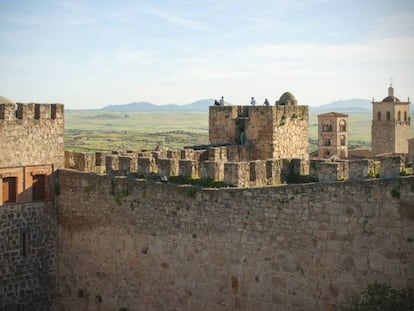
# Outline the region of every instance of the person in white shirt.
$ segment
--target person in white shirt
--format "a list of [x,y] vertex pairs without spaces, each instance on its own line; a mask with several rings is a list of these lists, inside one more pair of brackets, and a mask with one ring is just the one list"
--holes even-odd
[[256,101],[253,96],[251,99],[251,102],[250,102],[252,106],[255,106],[256,105]]
[[219,102],[221,106],[224,106],[225,105],[224,101],[224,97],[222,96]]

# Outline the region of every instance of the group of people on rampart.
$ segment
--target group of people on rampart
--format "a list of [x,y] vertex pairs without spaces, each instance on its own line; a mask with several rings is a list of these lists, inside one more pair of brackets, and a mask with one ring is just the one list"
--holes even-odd
[[[280,100],[279,100],[275,102],[275,105],[286,105],[291,104],[296,105],[297,103],[296,98],[295,100],[294,96],[287,92],[281,96]],[[223,97],[222,95],[220,100],[214,100],[214,106],[225,106],[224,95]],[[257,104],[256,99],[253,97],[251,97],[250,104],[252,106],[256,106]],[[270,106],[270,103],[268,99],[266,97],[263,103],[264,106]],[[287,101],[285,97],[289,97],[287,99]]]

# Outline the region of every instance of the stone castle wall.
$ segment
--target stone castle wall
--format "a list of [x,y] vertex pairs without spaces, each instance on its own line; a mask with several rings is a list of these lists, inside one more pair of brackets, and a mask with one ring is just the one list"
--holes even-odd
[[350,183],[314,184],[242,189],[210,189],[198,190],[190,186],[177,186],[170,183],[153,183],[141,180],[60,170],[58,178],[61,190],[59,197],[59,245],[58,249],[60,310],[294,310],[330,310],[352,294],[359,293],[368,283],[384,282],[397,287],[414,286],[414,281],[414,204],[414,177],[385,180],[378,180]]
[[2,155],[0,159],[0,167],[15,167],[29,165],[36,165],[51,164],[56,168],[64,168],[64,120],[63,105],[59,104],[0,104],[0,145],[2,149]]
[[56,297],[56,252],[56,239],[57,227],[55,210],[50,202],[34,202],[22,204],[11,204],[0,206],[0,310],[52,310]]

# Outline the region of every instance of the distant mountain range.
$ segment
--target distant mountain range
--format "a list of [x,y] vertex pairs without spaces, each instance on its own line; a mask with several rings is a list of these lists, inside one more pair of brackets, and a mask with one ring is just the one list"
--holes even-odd
[[147,102],[136,102],[127,104],[119,105],[110,105],[103,108],[101,110],[109,111],[126,112],[157,112],[166,111],[164,112],[173,111],[185,111],[204,112],[208,112],[208,107],[214,104],[214,99],[202,99],[197,101],[190,104],[184,105],[171,104],[163,105],[157,105]]
[[[186,105],[169,104],[165,105],[157,105],[147,102],[136,102],[120,105],[110,105],[99,109],[105,111],[128,112],[166,112],[173,111],[178,112],[180,111],[187,112],[191,111],[196,112],[208,112],[209,106],[213,105],[215,99],[202,99]],[[364,99],[348,99],[346,100],[340,100],[328,104],[317,106],[309,106],[310,113],[314,114],[328,112],[372,112],[372,105],[370,100]],[[226,103],[226,105],[231,105],[231,103]]]
[[335,112],[372,112],[372,104],[370,100],[364,99],[348,99],[346,100],[342,100],[319,106],[310,106],[310,112],[314,113]]

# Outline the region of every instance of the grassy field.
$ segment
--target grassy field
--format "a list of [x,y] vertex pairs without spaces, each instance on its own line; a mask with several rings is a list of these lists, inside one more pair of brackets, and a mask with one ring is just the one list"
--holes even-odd
[[187,145],[198,145],[208,143],[208,113],[196,112],[159,112],[155,113],[143,112],[130,112],[126,113],[116,112],[88,111],[65,111],[65,146],[66,150],[83,151],[129,150],[152,149],[157,145],[162,145],[172,148],[181,148]]
[[[65,149],[76,151],[96,151],[153,149],[157,145],[162,145],[171,148],[180,148],[193,145],[208,144],[208,112],[127,112],[87,111],[70,111],[65,111]],[[371,134],[371,113],[349,113],[349,146],[369,147]],[[317,115],[310,115],[309,130],[311,152],[317,149]],[[414,133],[412,128],[412,138]]]

